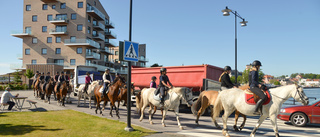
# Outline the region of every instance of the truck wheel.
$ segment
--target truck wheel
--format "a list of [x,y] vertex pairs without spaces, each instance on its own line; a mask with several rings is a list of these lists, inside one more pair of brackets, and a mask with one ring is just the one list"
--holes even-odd
[[293,125],[299,127],[305,126],[307,123],[307,116],[305,114],[301,113],[295,113],[291,116],[290,120]]

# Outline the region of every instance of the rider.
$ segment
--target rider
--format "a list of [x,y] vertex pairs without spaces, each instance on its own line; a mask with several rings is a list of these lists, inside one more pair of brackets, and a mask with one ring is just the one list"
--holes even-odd
[[68,73],[64,73],[64,77],[66,82],[67,82],[67,85],[69,85],[69,80],[70,80],[68,75],[66,74]]
[[59,74],[59,72],[57,70],[55,77],[54,78],[55,82],[58,82]]
[[59,90],[62,82],[65,81],[64,73],[63,70],[60,74],[60,76],[58,78],[58,85],[57,90]]
[[[160,85],[159,83],[161,98],[160,107],[163,107],[164,105],[164,98],[166,94],[166,92],[168,89],[173,87],[167,75],[166,76],[167,71],[166,68],[161,68],[160,71],[161,75],[159,79],[160,79]],[[168,84],[169,82],[169,86]]]
[[44,72],[42,72],[40,78],[39,78],[41,82],[45,79]]
[[113,79],[110,73],[110,69],[108,67],[106,70],[105,68],[105,73],[103,75],[103,80],[104,84],[103,89],[103,95],[102,93],[101,98],[103,98],[103,97],[106,93],[107,89],[108,90],[110,83],[114,82],[113,81]]
[[92,80],[90,76],[90,73],[88,72],[86,72],[87,77],[86,75],[85,80],[85,87],[84,91],[87,93],[88,86],[91,84]]
[[50,79],[51,79],[50,72],[47,72],[47,76],[45,76],[45,84],[43,85],[43,89],[45,89],[46,85],[46,83],[47,85]]
[[34,86],[37,80],[38,76],[40,76],[39,70],[38,72],[37,70],[34,76],[34,78],[33,84]]
[[219,82],[221,82],[221,91],[224,90],[232,88],[236,88],[237,86],[231,82],[229,74],[231,73],[231,67],[229,66],[225,66],[224,69],[224,71],[221,75],[219,79]]
[[257,60],[255,60],[252,64],[252,68],[250,69],[249,78],[249,82],[250,90],[254,93],[260,97],[260,100],[257,102],[255,110],[253,114],[258,115],[263,113],[261,112],[259,112],[259,108],[260,108],[267,98],[263,91],[260,89],[262,85],[258,80],[259,80],[259,74],[258,72],[260,68],[260,66],[262,66],[261,62]]
[[152,76],[150,84],[150,88],[157,88],[156,81],[157,77],[156,79],[156,76]]

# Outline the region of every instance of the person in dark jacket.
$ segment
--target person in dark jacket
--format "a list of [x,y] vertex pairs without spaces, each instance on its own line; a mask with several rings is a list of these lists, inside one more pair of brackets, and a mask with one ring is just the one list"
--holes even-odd
[[60,76],[58,78],[58,85],[57,89],[59,90],[62,82],[65,81],[65,78],[63,70],[60,74]]
[[50,72],[47,72],[47,77],[46,75],[44,81],[45,79],[45,84],[43,86],[43,90],[45,90],[45,88],[51,77],[50,74]]
[[150,87],[151,88],[157,88],[156,81],[157,78],[154,76],[151,78]]
[[44,72],[42,72],[40,78],[39,78],[41,82],[45,79]]
[[219,82],[221,82],[221,91],[224,90],[232,88],[236,88],[237,86],[231,82],[229,74],[231,73],[231,67],[229,66],[225,66],[224,71],[221,75],[219,79]]
[[164,100],[167,90],[173,87],[167,75],[166,76],[167,71],[166,68],[161,68],[160,71],[161,75],[159,79],[160,79],[160,83],[159,85],[160,89],[160,93],[161,97],[160,107],[163,107],[164,105]]
[[57,70],[55,77],[54,78],[55,82],[58,82],[59,74],[59,72]]
[[252,68],[250,69],[249,78],[249,82],[250,90],[261,98],[260,99],[257,103],[256,106],[254,113],[256,115],[262,114],[261,110],[259,113],[259,107],[260,109],[263,103],[264,103],[267,98],[264,92],[260,89],[262,86],[261,82],[260,84],[259,81],[259,74],[258,72],[260,68],[260,66],[262,66],[261,62],[257,60],[255,60],[252,64]]

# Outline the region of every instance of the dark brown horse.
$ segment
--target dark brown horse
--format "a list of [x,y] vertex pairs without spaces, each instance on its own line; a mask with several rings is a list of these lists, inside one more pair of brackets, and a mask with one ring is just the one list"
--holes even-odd
[[99,90],[103,90],[103,86],[99,85],[100,86],[95,86],[94,93],[96,100],[96,104],[97,106],[95,111],[96,115],[99,108],[101,116],[102,114],[101,108],[100,106],[100,102],[103,101],[104,101],[102,109],[103,107],[103,110],[105,106],[108,101],[110,101],[110,116],[113,117],[112,112],[113,108],[117,109],[116,110],[116,114],[118,118],[120,118],[118,109],[115,105],[115,103],[118,99],[119,89],[121,87],[125,84],[125,82],[124,78],[120,77],[117,77],[114,81],[114,85],[113,83],[110,87],[109,85],[109,92],[107,93],[107,97],[103,96],[105,97],[101,98],[101,94]]
[[[211,107],[211,118],[213,115],[213,109],[215,102],[217,97],[219,93],[218,91],[203,91],[199,96],[199,97],[196,102],[195,102],[191,108],[193,114],[197,117],[195,121],[197,125],[199,125],[198,120],[199,122],[199,117],[204,114],[205,111],[209,106],[213,106],[213,107]],[[246,116],[242,114],[236,110],[235,113],[235,123],[233,127],[235,131],[241,131],[243,128],[245,124],[246,120]],[[236,125],[240,114],[244,119],[241,125],[238,130]],[[244,90],[250,87],[247,85],[246,85],[244,86],[238,87],[243,90]],[[217,128],[221,128],[217,123],[215,120],[214,123]]]
[[[36,81],[33,86],[34,94],[35,97],[39,97],[39,86],[40,80],[40,76],[38,76],[36,80]],[[36,95],[36,93],[37,93],[37,94]]]
[[40,81],[38,89],[39,93],[41,99],[44,100],[45,98],[45,91],[46,93],[44,86],[46,84],[45,80],[41,80],[43,81]]
[[58,105],[63,106],[65,106],[64,102],[69,89],[71,88],[68,86],[66,81],[63,81],[61,84],[60,88],[56,90],[59,92],[56,92],[57,99],[58,103]]
[[54,90],[54,79],[52,78],[51,77],[45,87],[45,93],[46,99],[50,105],[50,99],[51,95]]

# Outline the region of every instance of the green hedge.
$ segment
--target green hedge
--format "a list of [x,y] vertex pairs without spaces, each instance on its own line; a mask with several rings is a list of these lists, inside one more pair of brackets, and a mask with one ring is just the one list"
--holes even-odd
[[5,90],[5,88],[9,86],[11,89],[12,90],[27,90],[28,89],[28,85],[26,84],[10,84],[6,85],[0,85],[0,91]]

